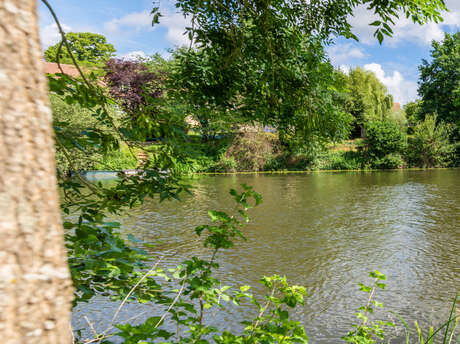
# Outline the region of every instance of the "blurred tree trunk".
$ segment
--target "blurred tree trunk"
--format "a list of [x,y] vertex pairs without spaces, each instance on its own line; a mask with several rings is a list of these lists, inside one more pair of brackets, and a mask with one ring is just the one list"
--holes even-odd
[[47,86],[38,34],[36,0],[0,0],[0,339],[1,343],[28,343],[70,343],[70,317],[72,289],[64,245],[55,169],[53,133],[51,123],[51,113],[48,105]]

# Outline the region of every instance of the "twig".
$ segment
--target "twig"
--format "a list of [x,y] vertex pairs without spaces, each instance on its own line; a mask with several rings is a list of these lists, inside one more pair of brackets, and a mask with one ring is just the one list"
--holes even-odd
[[87,316],[84,316],[85,321],[87,322],[95,337],[98,337],[99,336],[93,325],[90,321]]
[[156,269],[156,268],[164,257],[164,254],[154,265],[149,271],[142,276],[139,280],[131,289],[122,302],[119,306],[113,317],[111,321],[111,325],[112,325],[118,315],[120,311],[137,287],[146,279],[148,275],[150,275],[152,271]]
[[182,284],[182,285],[178,293],[173,301],[165,312],[155,326],[156,329],[164,319],[169,312],[172,308],[176,302],[177,302],[185,287],[185,284],[186,280],[184,277]]

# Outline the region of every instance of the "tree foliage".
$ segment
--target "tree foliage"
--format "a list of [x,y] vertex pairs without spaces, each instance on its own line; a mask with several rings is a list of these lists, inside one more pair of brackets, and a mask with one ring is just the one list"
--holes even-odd
[[[65,36],[69,44],[73,57],[79,62],[94,64],[102,63],[104,62],[113,56],[116,50],[112,44],[108,43],[105,36],[100,34],[87,32],[67,32]],[[49,47],[44,53],[46,61],[51,62],[58,62],[58,58],[61,63],[72,63],[71,56],[67,49],[62,46],[60,42],[54,45]]]
[[420,120],[424,120],[420,117],[422,117],[421,110],[422,104],[422,100],[415,100],[417,101],[410,102],[406,104],[403,108],[406,115],[407,122],[408,128],[408,132],[413,132],[413,128],[417,125]]
[[386,88],[377,78],[373,72],[364,70],[358,67],[349,72],[347,79],[347,91],[348,99],[346,105],[346,109],[353,115],[355,122],[354,136],[361,136],[361,130],[369,121],[381,121],[389,117],[393,104],[393,100],[392,96],[388,94]]
[[418,167],[447,167],[452,160],[453,146],[449,141],[450,134],[452,130],[452,126],[444,122],[437,123],[437,119],[435,115],[427,115],[424,120],[415,127],[413,137],[409,140],[408,157],[412,164]]
[[400,126],[394,121],[385,120],[383,121],[371,121],[366,124],[366,137],[365,141],[367,150],[368,157],[370,158],[371,163],[374,168],[396,168],[401,167],[402,163],[401,155],[405,152],[406,142],[406,137]]
[[420,72],[420,78],[418,91],[423,101],[421,105],[421,113],[423,117],[429,114],[437,113],[439,121],[442,121],[460,126],[460,31],[452,35],[446,33],[443,41],[439,42],[433,41],[431,55],[432,61],[423,60],[422,64],[419,68]]

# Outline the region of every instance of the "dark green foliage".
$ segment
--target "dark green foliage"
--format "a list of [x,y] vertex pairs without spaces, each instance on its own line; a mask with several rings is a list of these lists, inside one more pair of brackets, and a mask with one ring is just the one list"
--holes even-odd
[[[53,123],[55,130],[59,132],[60,139],[65,142],[73,141],[74,143],[70,149],[72,157],[72,163],[74,168],[78,170],[84,170],[93,169],[97,163],[97,161],[101,156],[97,154],[97,150],[89,147],[83,148],[85,145],[78,144],[78,141],[86,137],[81,133],[87,128],[94,128],[98,122],[89,110],[83,108],[78,105],[70,105],[65,102],[64,98],[55,94],[50,94],[50,104],[53,116]],[[72,169],[62,150],[57,146],[56,157],[56,163],[58,172],[63,175],[67,175],[71,173]],[[80,150],[78,146],[82,147]]]
[[401,156],[405,151],[406,143],[406,136],[405,134],[397,123],[392,121],[375,121],[367,123],[366,127],[366,136],[365,143],[368,157],[374,168],[396,168],[401,167],[402,163]]
[[421,110],[423,101],[422,103],[421,99],[416,101],[407,103],[403,108],[406,115],[408,130],[408,134],[413,134],[414,129],[421,120],[423,120]]
[[[100,34],[87,32],[67,32],[65,35],[70,47],[72,54],[77,61],[80,62],[92,64],[101,64],[113,56],[116,50],[113,45],[107,42],[106,37]],[[61,43],[49,47],[44,53],[46,61],[51,62],[58,62],[58,56],[60,63],[72,63],[71,55],[63,45],[61,48]]]
[[431,52],[432,62],[424,60],[422,64],[419,68],[420,72],[420,78],[418,91],[423,101],[421,105],[421,113],[424,117],[429,114],[437,113],[439,121],[450,123],[460,126],[460,31],[452,35],[446,33],[443,41],[439,42],[433,41],[432,46],[433,48]]
[[403,167],[404,163],[403,159],[401,154],[397,153],[391,153],[379,158],[375,158],[371,163],[372,168],[379,169],[395,169]]

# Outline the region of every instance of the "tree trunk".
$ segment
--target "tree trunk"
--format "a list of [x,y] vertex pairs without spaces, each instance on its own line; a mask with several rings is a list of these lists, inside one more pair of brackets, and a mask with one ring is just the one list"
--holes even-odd
[[70,305],[72,298],[72,289],[64,245],[55,169],[53,134],[51,124],[51,113],[48,105],[47,86],[38,34],[36,0],[0,0],[0,339],[1,343],[13,344],[26,343],[70,343]]

